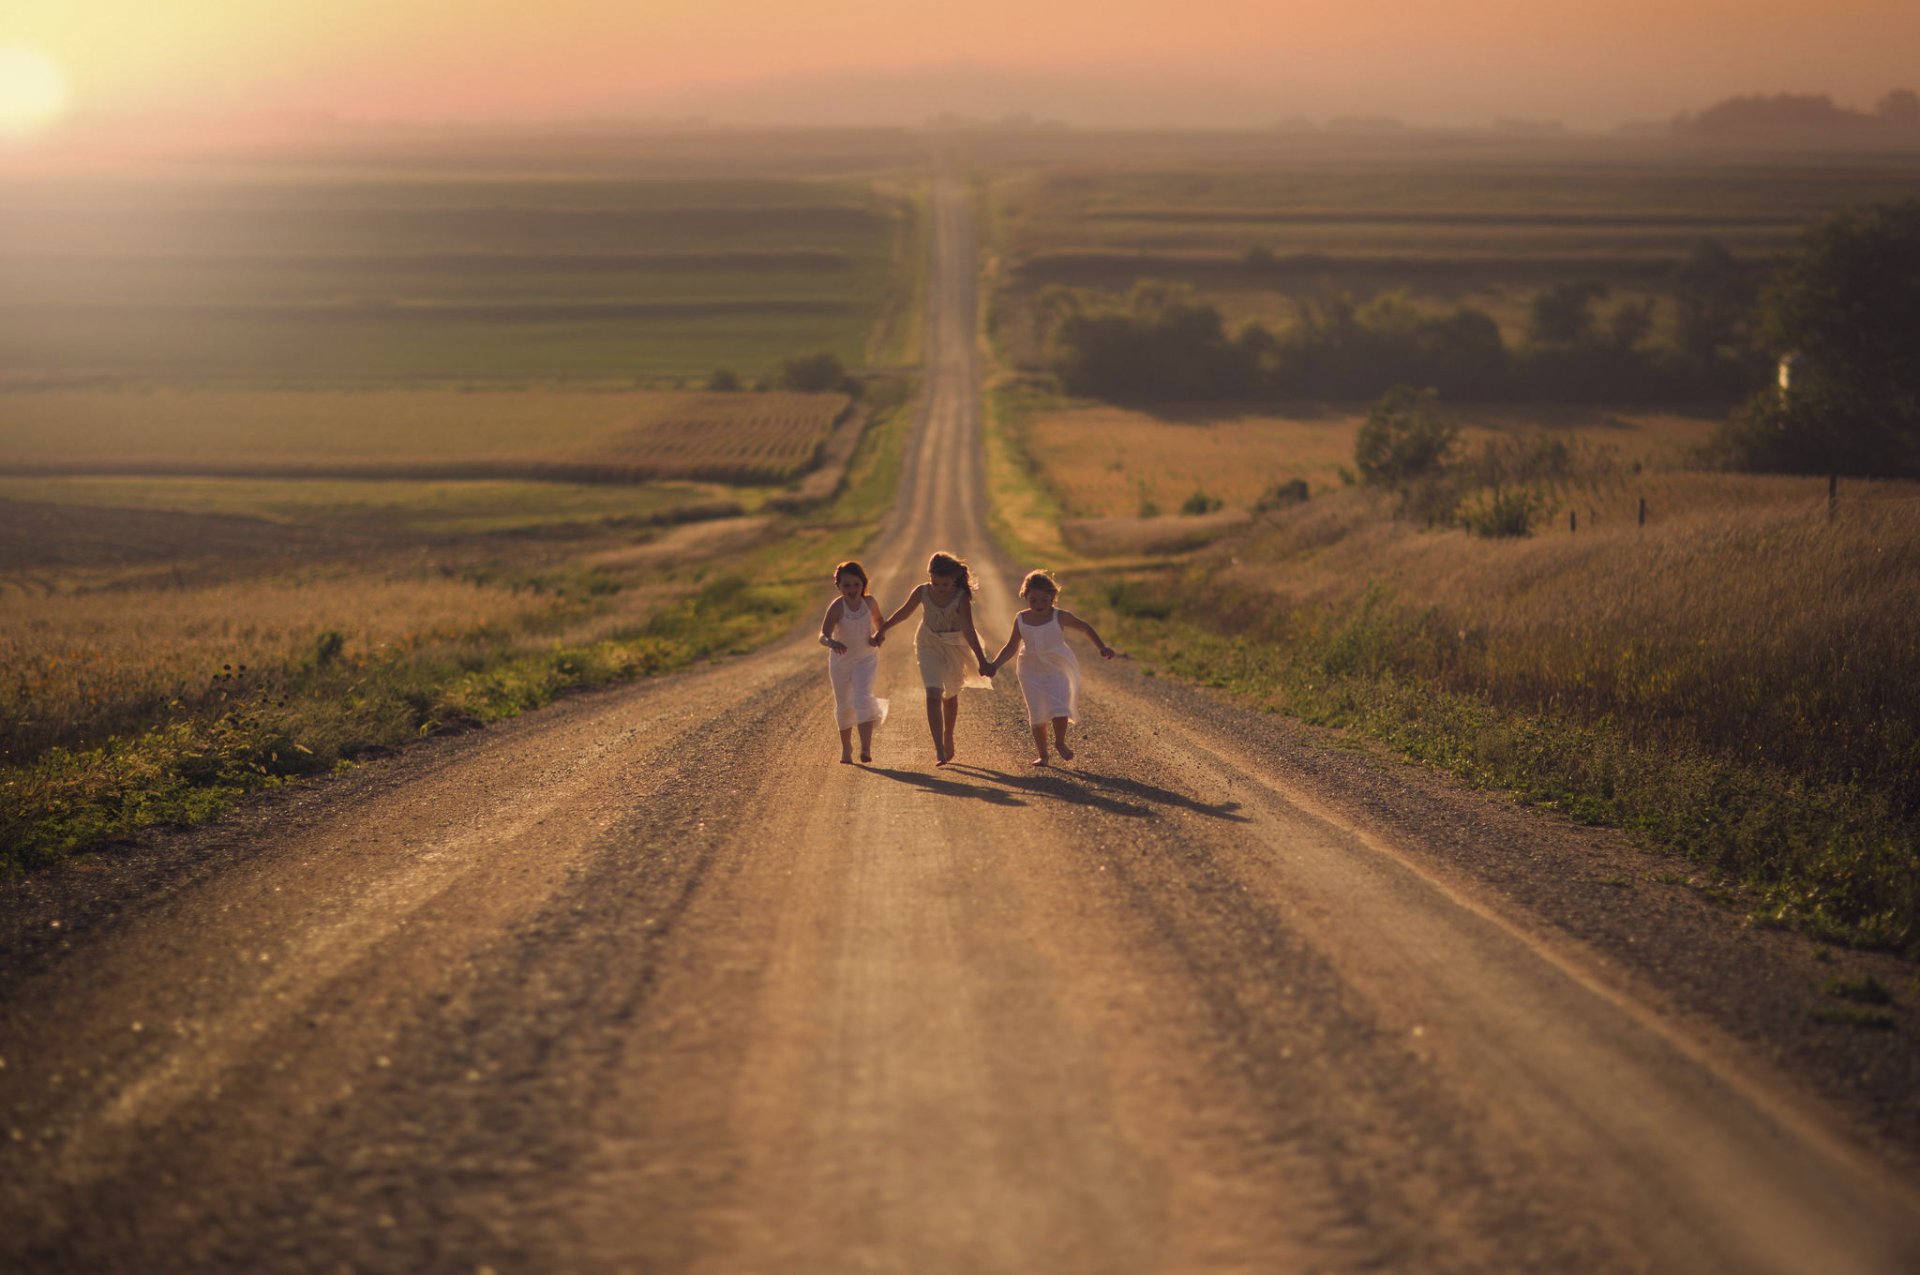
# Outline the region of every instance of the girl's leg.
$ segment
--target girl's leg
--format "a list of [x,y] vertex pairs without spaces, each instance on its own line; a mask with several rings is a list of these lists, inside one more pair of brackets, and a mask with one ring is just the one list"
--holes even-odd
[[842,749],[842,755],[840,760],[844,765],[852,762],[851,741],[853,731],[851,727],[844,727],[839,730]]
[[871,746],[875,723],[872,719],[859,723],[858,728],[861,745],[860,761],[864,763],[872,762]]
[[944,743],[942,697],[939,688],[926,688],[926,707],[931,736],[936,752],[937,761],[943,763],[949,758]]
[[1070,719],[1064,716],[1052,718],[1052,723],[1055,746],[1061,758],[1066,761],[1073,761],[1074,754],[1067,744],[1067,733]]
[[945,698],[942,705],[944,725],[944,758],[950,762],[955,756],[954,731],[957,718],[958,696]]
[[1044,766],[1048,764],[1047,729],[1045,723],[1031,726],[1032,733],[1035,744],[1035,756],[1029,764],[1037,766]]

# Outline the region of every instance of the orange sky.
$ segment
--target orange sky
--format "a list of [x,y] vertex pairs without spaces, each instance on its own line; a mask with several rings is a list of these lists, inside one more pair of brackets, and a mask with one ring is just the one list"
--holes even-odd
[[901,123],[969,104],[981,116],[1021,110],[1094,122],[1269,123],[1285,116],[1390,113],[1418,122],[1480,123],[1505,114],[1596,128],[1702,106],[1735,92],[1825,91],[1864,107],[1890,88],[1920,81],[1920,4],[1903,0],[1624,0],[1594,7],[1549,0],[913,0],[149,0],[8,0],[0,10],[0,41],[41,47],[66,67],[76,110],[103,115],[319,111],[353,118],[502,119],[701,113],[720,120],[891,113]]

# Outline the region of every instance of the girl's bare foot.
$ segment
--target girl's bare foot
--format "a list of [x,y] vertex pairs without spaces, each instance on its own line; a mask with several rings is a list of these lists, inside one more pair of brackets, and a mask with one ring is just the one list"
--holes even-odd
[[1037,756],[1029,761],[1029,765],[1035,767],[1047,767],[1049,763],[1047,756]]
[[860,761],[864,764],[869,764],[873,761],[871,753],[867,751],[863,751],[860,756]]
[[852,760],[853,760],[850,754],[844,754],[839,760],[841,764],[851,764]]
[[1069,762],[1073,760],[1075,755],[1073,751],[1063,743],[1056,745],[1056,750],[1061,759]]

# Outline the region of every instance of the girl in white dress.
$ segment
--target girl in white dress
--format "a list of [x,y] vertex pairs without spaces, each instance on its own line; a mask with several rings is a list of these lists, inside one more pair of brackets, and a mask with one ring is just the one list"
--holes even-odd
[[1054,605],[1060,589],[1049,573],[1037,569],[1026,576],[1019,591],[1029,608],[1017,614],[1010,638],[986,670],[992,675],[1019,649],[1017,670],[1026,702],[1036,753],[1030,765],[1048,766],[1047,732],[1051,724],[1055,747],[1064,762],[1075,757],[1067,742],[1067,731],[1076,711],[1079,674],[1078,662],[1067,642],[1065,629],[1077,629],[1092,639],[1103,659],[1112,659],[1115,653],[1089,624]]
[[874,681],[878,665],[877,650],[883,640],[878,629],[878,607],[868,595],[868,576],[857,561],[846,561],[835,567],[834,580],[838,595],[825,611],[819,642],[830,649],[829,672],[834,693],[843,764],[852,763],[852,736],[857,726],[860,739],[860,762],[870,763],[873,728],[886,717],[887,701],[874,697]]
[[922,621],[915,637],[916,657],[926,691],[927,716],[939,766],[949,764],[955,756],[954,732],[961,689],[991,689],[986,658],[974,624],[971,608],[972,584],[967,563],[942,551],[931,556],[928,566],[929,581],[915,588],[905,603],[882,623],[881,633],[904,621],[916,607],[922,608]]

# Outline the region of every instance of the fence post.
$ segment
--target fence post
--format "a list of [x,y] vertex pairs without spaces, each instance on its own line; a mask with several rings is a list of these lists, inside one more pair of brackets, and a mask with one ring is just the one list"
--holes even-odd
[[1638,501],[1637,526],[1644,527],[1647,517],[1647,503],[1643,494]]
[[1830,522],[1837,517],[1837,473],[1829,475],[1827,506],[1827,517]]
[[1569,508],[1569,529],[1570,533],[1577,533],[1577,510]]

